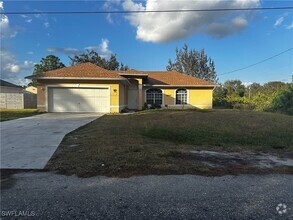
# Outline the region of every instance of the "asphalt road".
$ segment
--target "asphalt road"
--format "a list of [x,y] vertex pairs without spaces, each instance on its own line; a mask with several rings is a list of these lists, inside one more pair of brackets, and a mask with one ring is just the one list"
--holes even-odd
[[[66,176],[43,172],[29,172],[25,173],[18,173],[7,179],[2,180],[1,201],[1,219],[71,219],[161,219],[263,219],[293,219],[293,175],[249,175],[214,177],[207,177],[191,175],[171,176],[146,176],[121,179],[104,177],[80,178],[73,176]],[[275,209],[279,205],[279,213]],[[15,217],[6,217],[10,214]],[[281,204],[285,204],[287,209]]]

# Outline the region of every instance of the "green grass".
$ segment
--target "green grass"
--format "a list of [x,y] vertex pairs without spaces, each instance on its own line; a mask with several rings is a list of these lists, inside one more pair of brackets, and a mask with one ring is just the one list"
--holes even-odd
[[189,150],[205,150],[239,152],[266,152],[280,155],[293,152],[293,116],[278,114],[246,111],[224,110],[210,110],[206,111],[190,110],[178,111],[174,110],[153,110],[140,112],[130,115],[106,115],[89,124],[74,131],[66,136],[48,164],[46,168],[67,174],[75,174],[82,176],[104,175],[109,176],[124,176],[150,174],[180,174],[193,173],[210,175],[236,172],[237,173],[250,172],[254,170],[239,166],[220,168],[210,168],[188,155]]
[[[200,118],[195,116],[194,114],[187,113],[174,120],[175,124],[171,124],[165,119],[156,119],[157,123],[154,125],[147,125],[142,130],[142,135],[160,140],[169,141],[180,144],[188,144],[200,146],[208,149],[213,146],[219,147],[223,150],[234,151],[246,150],[257,151],[271,151],[275,149],[284,149],[291,150],[293,135],[292,117],[287,117],[282,115],[276,114],[261,113],[245,111],[240,112],[226,111],[221,111],[217,110],[208,114],[201,114]],[[168,116],[172,121],[172,114]],[[239,146],[241,148],[235,148],[235,146]]]
[[40,114],[37,109],[0,109],[0,121],[4,121],[11,120],[19,118],[27,117],[32,116],[38,114]]

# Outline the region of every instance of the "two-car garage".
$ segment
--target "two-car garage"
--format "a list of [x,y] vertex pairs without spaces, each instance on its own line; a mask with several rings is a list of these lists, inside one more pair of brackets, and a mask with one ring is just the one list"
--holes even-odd
[[97,112],[106,113],[110,112],[110,91],[108,87],[103,88],[81,87],[76,88],[60,87],[48,87],[48,111],[51,112]]

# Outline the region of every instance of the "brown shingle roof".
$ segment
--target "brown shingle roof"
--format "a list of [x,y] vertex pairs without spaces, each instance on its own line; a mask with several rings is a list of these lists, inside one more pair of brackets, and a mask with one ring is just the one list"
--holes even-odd
[[104,69],[96,65],[89,62],[77,65],[54,70],[41,73],[37,74],[37,77],[72,77],[77,78],[75,77],[84,78],[104,78],[119,79],[123,79],[117,72]]
[[[88,62],[74,66],[62,68],[37,74],[37,78],[53,78],[57,77],[64,78],[89,78],[106,79],[104,78],[111,79],[126,79],[125,77],[128,75],[143,75],[147,76],[147,80],[143,84],[173,86],[171,85],[182,86],[216,86],[216,84],[194,77],[187,75],[174,71],[139,71],[135,70],[121,71],[112,71],[104,69],[92,63]],[[124,77],[120,75],[126,75]]]
[[157,71],[155,72],[147,72],[148,74],[148,79],[146,83],[146,84],[157,85],[169,85],[188,86],[217,86],[214,83],[197,78],[174,71]]

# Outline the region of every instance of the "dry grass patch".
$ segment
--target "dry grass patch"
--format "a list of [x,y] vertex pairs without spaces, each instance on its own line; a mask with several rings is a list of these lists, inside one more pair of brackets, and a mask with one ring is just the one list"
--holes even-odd
[[[210,167],[192,157],[186,156],[186,152],[193,150],[206,150],[236,152],[265,152],[280,155],[293,151],[293,117],[279,114],[244,111],[224,110],[212,110],[202,111],[188,110],[182,111],[162,110],[140,112],[130,115],[106,115],[72,132],[66,136],[48,164],[46,169],[68,174],[76,174],[84,177],[97,175],[116,176],[123,176],[153,174],[201,174],[212,175],[230,173],[254,172],[254,169],[248,169],[244,164],[236,164],[234,168],[230,166],[225,168]],[[293,170],[280,168],[282,172],[290,172]]]

